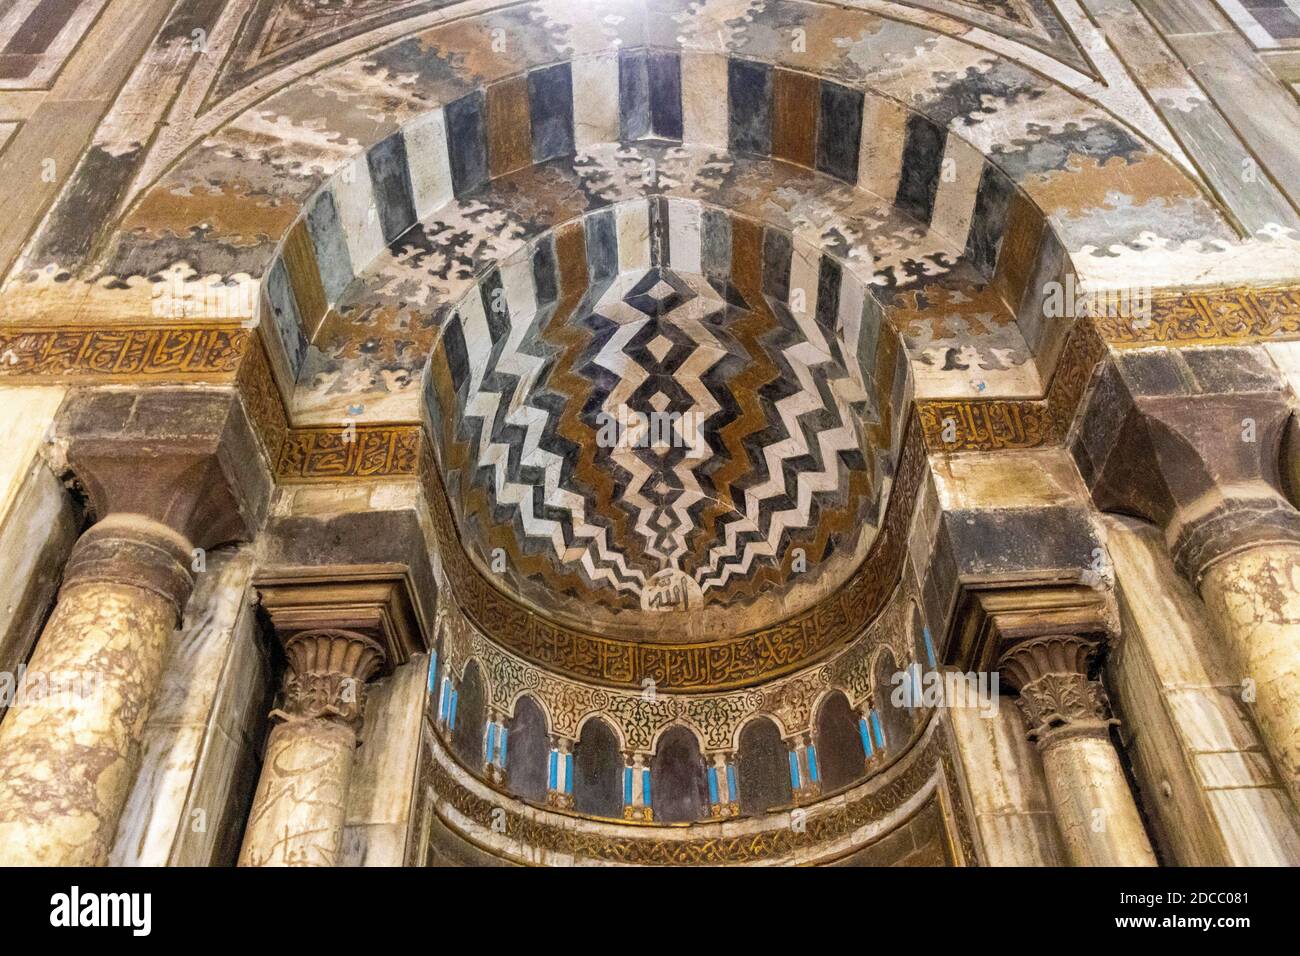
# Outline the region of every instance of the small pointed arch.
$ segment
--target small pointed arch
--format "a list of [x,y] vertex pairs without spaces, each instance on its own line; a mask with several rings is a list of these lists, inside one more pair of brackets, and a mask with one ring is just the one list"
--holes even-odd
[[516,701],[513,715],[507,723],[505,743],[506,749],[506,778],[509,791],[519,797],[537,803],[544,803],[546,798],[548,765],[550,748],[547,717],[541,704],[530,695],[523,695]]
[[913,724],[909,703],[915,691],[903,682],[911,682],[911,676],[900,670],[892,650],[886,647],[881,649],[874,662],[872,674],[874,705],[871,722],[871,728],[877,751],[894,754],[905,745],[910,737]]
[[834,791],[851,785],[865,776],[865,752],[859,729],[859,717],[842,691],[836,689],[825,696],[817,709],[814,724],[814,741],[823,791]]
[[479,664],[471,658],[465,665],[457,692],[457,698],[453,712],[452,745],[454,751],[471,771],[479,775],[483,770],[487,707],[486,700],[486,689]]
[[651,763],[651,802],[654,818],[658,822],[690,822],[707,818],[709,814],[708,788],[705,763],[699,740],[692,729],[682,724],[673,724],[659,736]]
[[794,800],[789,768],[789,749],[776,722],[766,715],[757,715],[744,723],[740,731],[736,759],[736,765],[740,807],[742,814],[749,816],[760,815],[773,808],[788,805]]
[[574,770],[573,793],[574,807],[578,812],[594,816],[617,818],[622,816],[623,796],[622,792],[624,760],[619,747],[619,739],[613,728],[601,718],[593,716],[583,721],[574,750]]

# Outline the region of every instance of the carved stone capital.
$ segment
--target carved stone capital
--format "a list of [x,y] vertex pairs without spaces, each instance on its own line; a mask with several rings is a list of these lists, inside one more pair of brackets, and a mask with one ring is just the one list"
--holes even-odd
[[997,668],[1007,649],[1021,641],[1053,635],[1086,635],[1100,638],[1118,633],[1117,611],[1111,593],[1080,585],[1026,582],[1018,584],[965,589],[959,606],[954,637],[947,662],[963,670],[982,671]]
[[284,707],[275,715],[291,720],[325,719],[338,721],[357,728],[363,714],[366,682],[382,668],[385,658],[384,648],[376,640],[356,632],[338,629],[318,629],[291,634],[284,642],[288,666],[284,683]]
[[284,707],[275,715],[285,719],[331,719],[358,728],[363,715],[366,683],[380,674],[389,672],[428,646],[420,614],[414,602],[408,575],[403,568],[390,566],[281,569],[260,574],[255,581],[261,603],[285,651],[288,665],[284,680]]
[[1281,445],[1292,411],[1283,380],[1262,348],[1237,348],[1118,352],[1099,375],[1070,447],[1099,508],[1141,516],[1164,529],[1172,557],[1181,572],[1195,584],[1214,562],[1237,551],[1279,543],[1300,543],[1300,514],[1282,495],[1279,467]]
[[1072,635],[1051,635],[1017,642],[1004,652],[999,663],[1000,676],[1020,694],[1018,701],[1029,729],[1029,737],[1043,747],[1072,736],[1105,736],[1111,722],[1107,718],[1107,701],[1101,684],[1088,678],[1088,666],[1100,646],[1098,641]]
[[152,387],[124,391],[95,388],[73,389],[61,409],[54,430],[54,454],[85,490],[92,515],[100,521],[111,515],[136,515],[169,529],[193,547],[211,547],[248,537],[260,525],[271,487],[270,474],[237,393],[230,389]]

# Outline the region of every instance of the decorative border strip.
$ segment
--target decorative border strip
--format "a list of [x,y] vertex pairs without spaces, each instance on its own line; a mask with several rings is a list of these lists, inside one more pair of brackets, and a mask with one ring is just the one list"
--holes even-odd
[[346,426],[298,428],[290,430],[281,444],[276,461],[276,480],[283,483],[325,483],[349,479],[358,480],[415,476],[418,471],[425,440],[420,425],[350,423]]
[[1164,345],[1238,344],[1266,339],[1284,339],[1300,336],[1300,286],[1209,290],[1171,295],[1158,295],[1153,299],[1151,321],[1139,324],[1120,316],[1098,316],[1091,320],[1104,340],[1117,348]]
[[0,380],[11,379],[84,383],[108,383],[220,381],[234,381],[248,351],[252,329],[239,324],[171,326],[145,325],[109,326],[79,325],[59,327],[0,328]]

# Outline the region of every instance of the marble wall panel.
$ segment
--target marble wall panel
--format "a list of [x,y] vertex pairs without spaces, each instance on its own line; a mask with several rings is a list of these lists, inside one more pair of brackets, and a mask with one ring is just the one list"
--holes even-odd
[[452,200],[453,186],[445,111],[440,108],[431,111],[407,125],[403,131],[410,168],[409,174],[417,219],[423,219]]
[[575,114],[573,68],[570,64],[566,63],[530,72],[528,76],[529,106],[532,134],[532,161],[536,163],[572,154],[575,150],[574,118]]
[[749,153],[762,156],[771,154],[773,137],[772,95],[773,85],[773,71],[769,65],[731,57],[728,62],[729,149],[734,152]]
[[532,134],[530,108],[530,82],[525,74],[488,86],[486,96],[487,132],[487,150],[490,177],[495,178],[532,164]]
[[412,187],[408,147],[404,134],[399,130],[367,151],[366,157],[382,234],[386,245],[390,244],[415,224],[417,218]]
[[726,149],[729,139],[729,118],[727,97],[721,94],[727,87],[728,64],[724,57],[684,51],[681,55],[682,71],[683,141],[704,144]]
[[820,84],[816,78],[806,74],[778,68],[773,74],[772,91],[772,137],[771,156],[809,168],[815,165],[818,134],[817,130],[820,101]]
[[824,80],[820,85],[820,95],[816,168],[820,171],[852,183],[858,182],[864,105],[865,98],[863,92]]
[[347,237],[344,231],[332,185],[322,190],[308,207],[306,217],[307,230],[312,242],[316,263],[320,271],[320,282],[327,303],[335,303],[355,276]]
[[258,632],[249,588],[254,560],[249,550],[210,552],[176,635],[155,706],[144,729],[141,766],[122,815],[109,861],[116,866],[229,865],[233,862],[256,777],[256,749],[260,743],[271,690],[270,666]]
[[574,109],[575,143],[577,149],[582,150],[595,144],[619,140],[621,124],[619,68],[619,54],[609,54],[575,59],[572,66]]
[[450,154],[450,163],[454,193],[458,197],[475,190],[484,184],[489,177],[487,130],[485,115],[485,95],[480,91],[475,91],[445,106]]

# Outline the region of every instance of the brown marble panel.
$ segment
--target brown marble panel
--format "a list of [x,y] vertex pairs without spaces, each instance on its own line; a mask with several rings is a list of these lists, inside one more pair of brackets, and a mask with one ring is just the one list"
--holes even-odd
[[520,75],[489,87],[487,91],[487,133],[490,175],[494,178],[531,165],[531,123],[526,75]]
[[314,248],[307,230],[305,219],[299,219],[287,236],[282,255],[307,339],[313,338],[328,309]]
[[772,138],[772,153],[775,157],[809,167],[814,166],[820,84],[816,77],[779,69],[774,72],[774,108]]
[[1009,306],[1013,313],[1017,310],[1026,286],[1033,273],[1037,258],[1037,253],[1044,226],[1042,215],[1022,193],[1016,192],[1011,202],[1004,237],[992,283],[999,295]]

